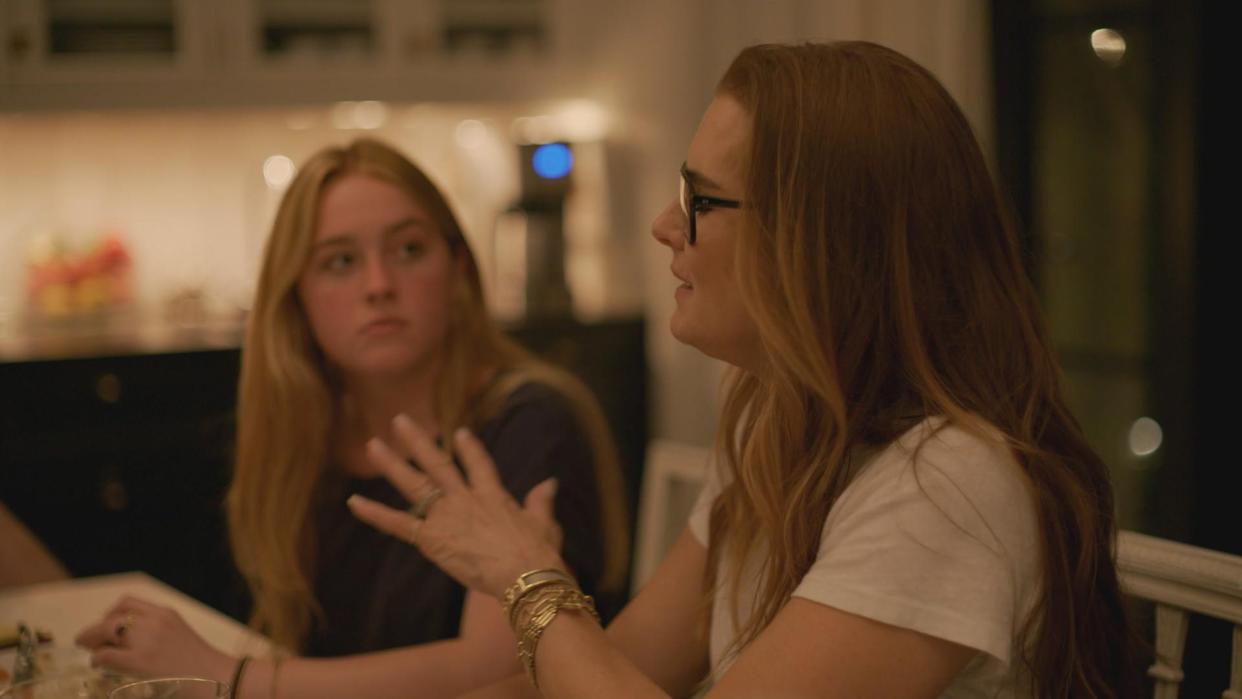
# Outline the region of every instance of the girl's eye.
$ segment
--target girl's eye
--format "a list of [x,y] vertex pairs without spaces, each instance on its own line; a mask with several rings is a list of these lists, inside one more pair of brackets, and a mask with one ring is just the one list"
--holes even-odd
[[347,270],[354,264],[356,260],[354,254],[347,252],[336,252],[325,258],[321,264],[322,268],[328,271],[339,272]]
[[413,241],[407,241],[399,245],[397,251],[399,258],[405,260],[414,259],[421,256],[425,250],[425,246],[419,242]]

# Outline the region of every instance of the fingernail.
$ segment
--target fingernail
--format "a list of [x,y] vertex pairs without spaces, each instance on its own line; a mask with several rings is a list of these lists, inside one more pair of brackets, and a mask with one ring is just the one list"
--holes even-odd
[[556,493],[559,487],[559,482],[557,478],[553,477],[548,479],[550,494],[550,496],[555,496]]
[[468,440],[471,436],[469,429],[465,427],[459,427],[454,433],[455,440],[460,441],[458,442]]
[[411,428],[416,427],[414,423],[405,413],[398,413],[392,420],[393,423],[404,428]]
[[358,504],[364,503],[367,499],[364,497],[357,494],[351,494],[346,501],[347,506],[352,507]]

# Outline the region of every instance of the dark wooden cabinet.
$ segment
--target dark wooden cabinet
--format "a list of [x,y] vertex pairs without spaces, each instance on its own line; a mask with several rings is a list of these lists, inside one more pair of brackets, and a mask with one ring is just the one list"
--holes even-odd
[[630,524],[631,541],[634,537],[645,453],[649,432],[649,369],[646,361],[644,319],[634,318],[584,324],[569,320],[531,322],[509,329],[510,334],[526,347],[551,362],[567,369],[582,379],[599,400],[618,448],[627,492],[625,494]]
[[[76,576],[142,570],[225,612],[238,615],[244,612],[244,592],[228,553],[222,501],[231,471],[233,423],[241,351],[234,347],[165,353],[134,352],[114,356],[0,360],[0,499],[42,539]],[[647,374],[641,318],[587,324],[563,321],[515,326],[508,331],[530,349],[580,376],[597,395],[616,437],[626,474],[626,499],[633,520],[647,435]]]
[[224,535],[222,498],[228,479],[231,447],[228,436],[234,408],[239,357],[237,349],[2,363],[0,376],[0,499],[37,534],[76,576],[141,569],[214,606],[227,609],[236,587]]

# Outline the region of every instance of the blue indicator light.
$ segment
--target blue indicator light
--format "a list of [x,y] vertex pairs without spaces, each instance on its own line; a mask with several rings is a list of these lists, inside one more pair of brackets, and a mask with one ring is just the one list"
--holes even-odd
[[568,175],[572,167],[572,153],[566,145],[558,143],[552,143],[539,146],[532,155],[532,165],[535,172],[539,177],[546,179],[559,179]]

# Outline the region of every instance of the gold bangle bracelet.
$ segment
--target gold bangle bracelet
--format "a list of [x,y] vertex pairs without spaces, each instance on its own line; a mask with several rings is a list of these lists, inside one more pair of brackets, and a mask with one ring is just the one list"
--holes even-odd
[[530,616],[522,626],[518,643],[518,656],[526,671],[528,678],[534,687],[538,688],[535,660],[538,643],[544,631],[561,610],[584,611],[599,623],[599,618],[591,598],[575,588],[546,588],[535,593],[536,599],[531,599]]
[[510,587],[506,590],[502,599],[502,606],[513,627],[514,623],[514,606],[527,594],[534,590],[547,585],[558,583],[577,588],[576,582],[564,572],[556,569],[537,569],[522,573]]

